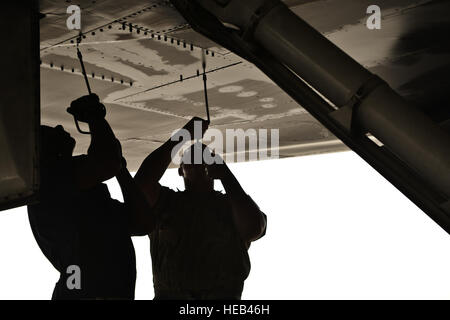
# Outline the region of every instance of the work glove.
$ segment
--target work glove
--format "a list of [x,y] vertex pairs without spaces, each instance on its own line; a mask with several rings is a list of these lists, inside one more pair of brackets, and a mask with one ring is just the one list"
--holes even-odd
[[214,180],[215,179],[221,180],[225,178],[229,173],[229,169],[220,155],[216,155],[215,153],[211,153],[211,157],[214,157],[215,159],[214,163],[205,166],[206,172],[208,177]]
[[67,110],[67,112],[74,116],[77,121],[89,123],[96,120],[105,118],[106,113],[106,109],[104,105],[100,102],[99,97],[95,94],[91,94],[79,98],[71,102],[70,106]]
[[[185,129],[189,132],[191,136],[191,140],[199,139],[203,138],[204,135],[209,126],[209,122],[198,117],[194,117],[182,128]],[[201,137],[196,137],[195,134],[195,127],[196,123],[200,126],[201,132]]]

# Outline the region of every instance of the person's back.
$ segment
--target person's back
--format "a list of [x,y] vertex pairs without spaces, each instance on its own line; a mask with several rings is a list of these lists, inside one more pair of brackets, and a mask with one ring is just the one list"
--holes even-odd
[[158,216],[156,228],[150,235],[155,294],[158,299],[240,299],[244,282],[250,272],[250,263],[246,244],[241,240],[233,220],[227,195],[214,191],[205,194],[200,198],[188,191],[176,192],[163,186],[154,211]]
[[[60,279],[55,288],[52,299],[89,299],[104,298],[133,299],[136,274],[134,249],[127,228],[127,215],[123,204],[111,198],[106,185],[100,184],[87,190],[78,190],[71,182],[70,165],[60,170],[54,167],[52,177],[42,176],[41,201],[37,204],[28,206],[29,220],[34,236],[45,256],[60,273]],[[80,288],[69,287],[67,283],[68,278],[72,275],[71,266],[79,267],[80,273]],[[77,161],[78,156],[69,162]]]

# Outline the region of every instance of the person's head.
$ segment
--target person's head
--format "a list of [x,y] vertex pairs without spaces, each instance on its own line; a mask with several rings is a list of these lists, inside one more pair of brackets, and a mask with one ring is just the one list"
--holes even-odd
[[185,186],[186,190],[193,191],[209,191],[214,189],[214,180],[210,178],[207,174],[207,165],[203,157],[204,153],[209,153],[211,156],[211,150],[205,145],[197,142],[184,152],[182,157],[180,166],[178,170],[179,175],[184,178]]
[[65,159],[71,157],[75,146],[75,140],[71,137],[69,133],[65,131],[63,127],[59,125],[53,128],[45,125],[41,125],[40,129],[41,137],[41,159],[47,161],[55,161]]

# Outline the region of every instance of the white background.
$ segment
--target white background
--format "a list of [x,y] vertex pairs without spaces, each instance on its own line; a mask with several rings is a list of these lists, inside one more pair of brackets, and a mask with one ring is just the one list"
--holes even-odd
[[[252,270],[245,284],[243,299],[450,299],[450,236],[356,155],[350,152],[229,165],[242,185],[268,216],[267,236],[252,244],[249,252],[252,264]],[[31,233],[25,207],[0,213],[0,299],[50,299],[58,275],[39,249]],[[153,299],[153,292],[148,237],[134,238],[137,261],[138,278],[136,292],[136,299]],[[175,170],[168,170],[161,183],[173,188],[183,188],[183,183]],[[116,183],[110,183],[110,190],[114,197],[122,199]]]

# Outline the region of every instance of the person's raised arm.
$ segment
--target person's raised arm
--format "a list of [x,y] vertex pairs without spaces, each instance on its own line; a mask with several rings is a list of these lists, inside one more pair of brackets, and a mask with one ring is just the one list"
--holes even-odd
[[176,134],[157,149],[150,154],[142,163],[134,178],[144,193],[150,205],[154,206],[159,196],[161,186],[160,186],[159,181],[170,164],[172,159],[172,154],[176,154],[184,144],[180,142],[194,139],[195,127],[195,122],[201,125],[201,131],[202,137],[208,126],[208,122],[198,117],[194,117]]
[[119,171],[121,167],[122,156],[121,154],[120,145],[108,123],[104,118],[106,113],[105,108],[100,102],[97,95],[91,94],[92,95],[82,97],[72,102],[68,111],[79,121],[88,123],[91,134],[91,141],[87,155],[84,159],[76,162],[75,173],[76,183],[80,189],[87,189],[94,186],[115,176]]
[[131,236],[143,236],[151,233],[154,229],[156,220],[154,214],[141,189],[137,185],[127,168],[125,159],[123,159],[122,167],[116,177],[121,188],[125,205],[127,209],[129,220],[129,228]]
[[266,220],[265,216],[250,196],[246,194],[236,178],[226,164],[224,163],[215,163],[207,167],[208,175],[213,179],[220,179],[230,202],[232,208],[233,220],[243,241],[248,245],[253,241],[259,239],[264,234],[266,227]]

